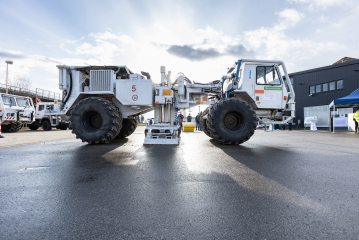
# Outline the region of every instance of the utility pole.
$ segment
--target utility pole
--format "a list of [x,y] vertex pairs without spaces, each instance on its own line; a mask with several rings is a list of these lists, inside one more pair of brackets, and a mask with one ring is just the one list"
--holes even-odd
[[6,76],[6,94],[8,94],[8,66],[9,64],[13,64],[13,61],[9,60],[8,60],[6,61],[5,61],[7,65]]

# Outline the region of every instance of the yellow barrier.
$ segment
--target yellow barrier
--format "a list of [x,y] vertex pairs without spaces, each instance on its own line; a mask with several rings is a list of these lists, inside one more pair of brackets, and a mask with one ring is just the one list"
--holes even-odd
[[195,124],[191,122],[184,122],[182,123],[183,125],[184,132],[194,132],[195,128]]

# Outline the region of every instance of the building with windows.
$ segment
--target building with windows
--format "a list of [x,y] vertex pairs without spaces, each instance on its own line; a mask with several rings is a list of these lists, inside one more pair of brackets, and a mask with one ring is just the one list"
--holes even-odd
[[[334,99],[340,98],[350,94],[359,88],[359,60],[357,59],[345,57],[332,65],[308,70],[289,74],[289,76],[292,82],[296,96],[296,119],[293,121],[301,127],[303,127],[305,117],[310,117],[317,116],[317,127],[329,127],[330,121],[328,106]],[[352,113],[357,109],[347,108],[345,109],[338,109],[335,114],[345,118],[348,113]]]

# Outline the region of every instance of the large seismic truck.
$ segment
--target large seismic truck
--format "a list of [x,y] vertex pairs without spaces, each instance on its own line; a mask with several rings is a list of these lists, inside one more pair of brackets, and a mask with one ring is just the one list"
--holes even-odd
[[126,137],[133,133],[137,126],[137,116],[153,110],[155,115],[156,123],[146,127],[144,144],[178,144],[181,131],[177,123],[177,112],[182,109],[187,109],[202,104],[211,105],[201,116],[201,121],[207,135],[225,144],[239,144],[248,140],[253,134],[258,120],[266,125],[271,124],[283,124],[295,117],[294,91],[289,79],[284,63],[280,61],[252,60],[242,60],[236,62],[222,79],[205,83],[197,83],[181,74],[172,81],[170,72],[166,73],[165,67],[161,67],[161,84],[156,84],[152,81],[149,73],[134,74],[127,66],[74,66],[58,65],[59,73],[59,86],[63,93],[62,113],[69,115],[75,136],[90,144],[107,143],[116,138]]
[[23,124],[28,124],[33,122],[34,114],[35,111],[32,99],[29,97],[20,96],[16,95],[0,93],[0,115],[1,129],[3,133],[10,132],[16,132],[20,130]]

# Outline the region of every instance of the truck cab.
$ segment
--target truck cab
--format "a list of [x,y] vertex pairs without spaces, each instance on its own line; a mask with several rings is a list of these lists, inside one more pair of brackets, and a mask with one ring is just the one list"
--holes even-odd
[[290,116],[295,118],[295,113],[294,90],[287,73],[285,65],[282,61],[270,60],[255,60],[243,59],[238,61],[228,70],[227,75],[222,77],[223,87],[223,96],[226,98],[238,98],[248,103],[256,113],[258,117],[263,117],[270,120],[281,120],[286,119]]
[[2,132],[16,132],[20,130],[23,124],[28,124],[33,122],[34,114],[35,111],[32,99],[29,97],[20,96],[16,95],[0,93],[0,121],[2,125]]

